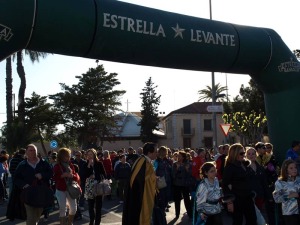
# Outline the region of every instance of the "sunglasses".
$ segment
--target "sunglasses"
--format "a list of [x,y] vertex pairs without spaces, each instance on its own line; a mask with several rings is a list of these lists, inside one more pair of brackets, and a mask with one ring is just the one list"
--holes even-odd
[[245,154],[244,150],[243,152],[240,152],[239,154],[240,156],[244,156]]

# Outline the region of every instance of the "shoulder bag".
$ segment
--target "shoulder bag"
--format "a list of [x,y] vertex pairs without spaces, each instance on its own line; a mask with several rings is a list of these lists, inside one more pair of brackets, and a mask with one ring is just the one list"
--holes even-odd
[[72,180],[67,181],[67,179],[65,179],[66,183],[67,191],[72,199],[76,199],[80,197],[82,193],[80,186],[76,181]]
[[94,196],[101,196],[110,195],[111,193],[111,180],[105,179],[103,175],[100,175],[101,181],[97,182],[94,183]]
[[[75,181],[70,179],[64,178],[64,179],[66,183],[66,189],[72,199],[76,199],[79,198],[82,193],[82,191],[80,185]],[[61,167],[62,173],[63,171]]]
[[104,179],[103,180],[99,182],[94,184],[94,195],[96,196],[103,195],[101,196],[110,195],[111,193],[111,184],[110,186],[111,180],[105,179]]
[[160,189],[167,187],[167,185],[166,181],[165,176],[161,176],[163,177],[159,177],[157,178],[157,182],[156,185],[157,183],[157,188]]

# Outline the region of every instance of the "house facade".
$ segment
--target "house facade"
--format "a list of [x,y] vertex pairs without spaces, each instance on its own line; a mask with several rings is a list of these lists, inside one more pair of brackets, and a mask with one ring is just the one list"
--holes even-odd
[[[200,147],[213,148],[213,125],[212,123],[213,117],[212,113],[207,111],[207,107],[213,104],[210,102],[196,102],[171,112],[166,116],[163,119],[165,134],[164,138],[160,139],[159,145],[165,145],[171,148],[196,148]],[[216,114],[217,141],[217,146],[226,142],[225,137],[219,125],[223,123],[222,114],[221,112]],[[216,103],[216,105],[220,105],[223,103]]]
[[[171,112],[166,117],[161,117],[161,121],[159,125],[159,131],[154,131],[159,137],[158,146],[166,146],[170,148],[196,148],[200,147],[211,148],[213,147],[213,128],[212,121],[213,117],[212,113],[207,111],[207,107],[213,104],[210,102],[196,102]],[[103,145],[103,149],[112,150],[118,150],[122,148],[127,149],[130,145],[135,149],[144,145],[140,140],[140,126],[138,126],[141,119],[141,115],[140,112],[123,112],[116,115],[117,127],[114,138],[111,138],[110,141],[104,141]],[[216,114],[217,140],[217,145],[227,142],[226,141],[225,137],[219,125],[223,123],[222,114],[221,112]],[[216,105],[220,105],[223,103],[216,103]]]

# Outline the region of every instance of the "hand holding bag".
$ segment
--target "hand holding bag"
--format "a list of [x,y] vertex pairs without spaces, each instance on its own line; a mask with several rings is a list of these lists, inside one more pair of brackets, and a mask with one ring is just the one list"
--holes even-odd
[[52,189],[44,182],[40,180],[36,179],[35,179],[32,184],[32,185],[24,189],[21,193],[21,200],[26,204],[32,207],[38,208],[42,208],[52,206],[54,203],[54,194]]

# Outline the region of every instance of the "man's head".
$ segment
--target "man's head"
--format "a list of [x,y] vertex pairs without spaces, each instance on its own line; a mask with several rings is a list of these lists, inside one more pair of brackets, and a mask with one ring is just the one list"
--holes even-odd
[[129,147],[128,150],[128,154],[133,154],[134,152],[134,151],[133,147]]
[[223,145],[219,145],[218,148],[218,150],[219,154],[223,154],[224,153],[223,149]]
[[205,155],[205,149],[204,148],[201,148],[197,149],[197,156],[200,157],[204,157]]
[[228,155],[228,153],[230,146],[229,144],[224,144],[223,147],[223,153],[224,155]]
[[18,155],[21,155],[19,156],[24,157],[26,153],[26,149],[24,148],[20,148],[18,151]]
[[81,151],[76,151],[75,154],[75,159],[79,161],[80,159],[81,161],[82,155]]
[[143,149],[143,154],[150,158],[152,160],[156,159],[157,155],[156,146],[155,144],[151,142],[148,142],[144,144]]
[[264,143],[262,142],[258,142],[255,144],[255,148],[258,154],[258,155],[262,155],[266,153],[266,148]]
[[124,154],[124,150],[122,149],[121,149],[117,151],[117,153],[119,156]]

